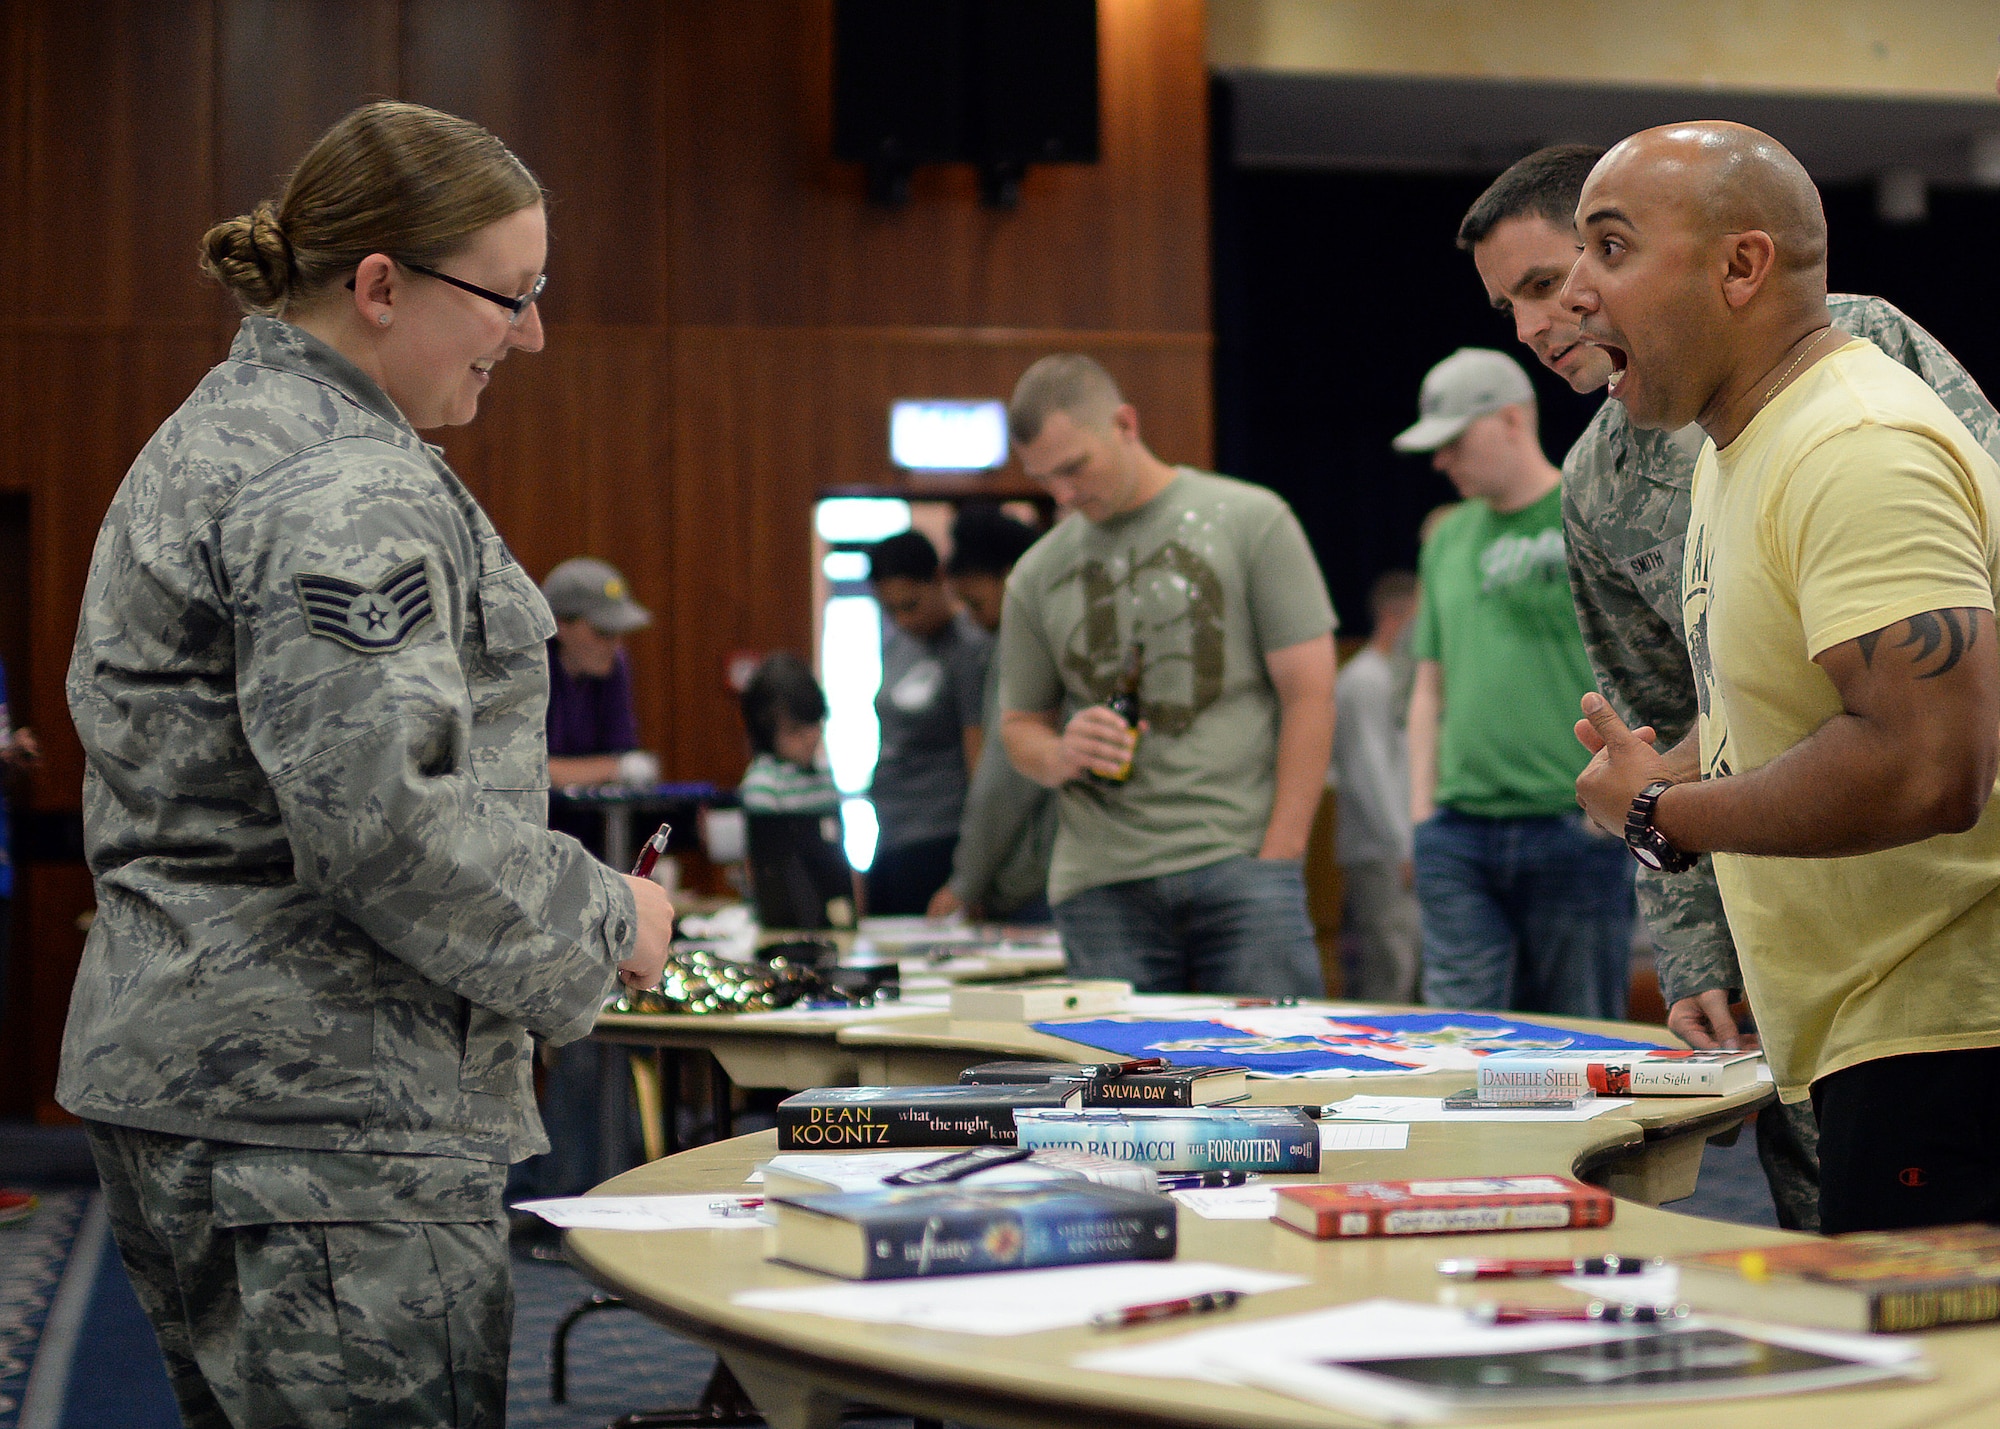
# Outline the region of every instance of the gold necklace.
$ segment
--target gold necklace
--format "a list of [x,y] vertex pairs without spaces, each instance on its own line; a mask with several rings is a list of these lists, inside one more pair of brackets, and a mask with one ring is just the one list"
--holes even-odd
[[1829,325],[1818,332],[1801,352],[1784,374],[1765,394],[1759,404],[1759,411],[1770,402],[1776,394],[1799,368],[1809,354],[1829,332],[1834,331],[1833,327]]

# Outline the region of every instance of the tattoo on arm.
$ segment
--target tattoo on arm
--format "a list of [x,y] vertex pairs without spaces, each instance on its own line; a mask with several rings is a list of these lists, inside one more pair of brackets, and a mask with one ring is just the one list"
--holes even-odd
[[[1905,634],[1893,643],[1896,649],[1915,649],[1910,661],[1919,669],[1916,679],[1931,679],[1944,675],[1957,666],[1975,642],[1979,626],[1979,611],[1970,609],[1946,609],[1916,614],[1899,625]],[[1877,644],[1887,631],[1883,630],[1857,637],[1857,643],[1866,666],[1871,667]],[[1935,659],[1934,668],[1921,668]]]

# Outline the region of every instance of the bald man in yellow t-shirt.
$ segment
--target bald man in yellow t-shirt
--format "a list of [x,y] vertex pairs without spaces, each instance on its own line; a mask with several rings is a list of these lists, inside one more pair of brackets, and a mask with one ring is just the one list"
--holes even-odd
[[1688,648],[1701,693],[1698,734],[1663,756],[1592,694],[1577,734],[1595,754],[1577,789],[1595,821],[1623,832],[1640,860],[1667,868],[1710,850],[1767,1055],[1784,1100],[1811,1098],[1821,1126],[1821,1228],[1828,1233],[2000,1218],[2000,815],[2000,657],[1992,618],[2000,574],[2000,469],[1927,385],[1875,348],[1832,327],[1826,308],[1826,232],[1817,192],[1794,158],[1765,134],[1707,122],[1646,131],[1622,142],[1593,171],[1577,208],[1582,251],[1564,292],[1588,339],[1604,349],[1616,369],[1610,390],[1636,426],[1672,429],[1697,420],[1711,438],[1697,465],[1682,581]]

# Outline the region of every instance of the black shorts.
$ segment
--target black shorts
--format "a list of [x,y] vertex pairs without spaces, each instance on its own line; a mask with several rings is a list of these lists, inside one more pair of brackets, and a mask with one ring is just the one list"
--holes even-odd
[[1826,1234],[1977,1222],[2000,1222],[2000,1047],[1913,1054],[1870,1060],[1825,1076],[1812,1084],[1812,1101],[1819,1125],[1821,1231]]

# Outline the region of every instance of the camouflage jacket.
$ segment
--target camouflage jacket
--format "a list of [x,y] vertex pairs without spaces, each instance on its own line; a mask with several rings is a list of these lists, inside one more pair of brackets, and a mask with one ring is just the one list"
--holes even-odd
[[[1600,689],[1628,724],[1653,724],[1664,749],[1691,731],[1696,715],[1695,685],[1683,637],[1680,579],[1696,455],[1668,433],[1630,428],[1621,404],[1608,400],[1564,460],[1563,509],[1570,578],[1582,634]],[[1704,856],[1696,868],[1677,876],[1639,869],[1639,903],[1655,942],[1663,993],[1670,1002],[1713,988],[1741,990],[1741,977],[1710,860]],[[2000,417],[1968,373],[1934,338],[1890,304],[1877,298],[1834,294],[1828,301],[1835,326],[1870,341],[1928,381],[1987,450],[2000,459]]]
[[547,1147],[531,1096],[528,1028],[561,1042],[587,1033],[637,935],[633,900],[620,879],[546,824],[547,605],[472,496],[374,383],[331,348],[280,320],[246,319],[230,353],[144,447],[114,499],[95,544],[66,691],[86,756],[84,833],[99,906],[73,993],[57,1099],[78,1116],[218,1140],[347,1151],[449,1154],[498,1162]]

